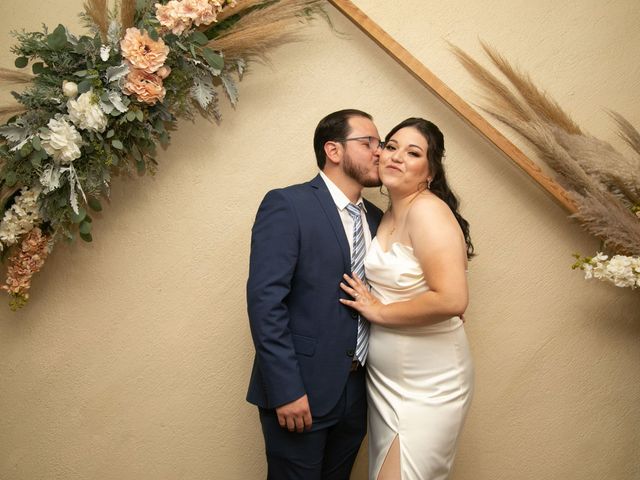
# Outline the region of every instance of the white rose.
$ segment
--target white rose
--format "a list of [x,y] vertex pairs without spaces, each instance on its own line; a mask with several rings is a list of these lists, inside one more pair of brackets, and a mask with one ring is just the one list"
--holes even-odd
[[82,140],[80,133],[76,130],[74,126],[68,123],[63,117],[59,119],[52,119],[47,123],[48,131],[40,134],[41,143],[46,152],[59,164],[69,164],[74,160],[81,156],[80,147]]
[[66,97],[71,98],[75,98],[77,95],[78,91],[78,87],[76,83],[74,82],[64,80],[62,86],[63,93]]
[[75,100],[69,100],[67,103],[67,108],[70,120],[80,129],[91,130],[99,132],[103,132],[107,125],[108,119],[94,98],[93,90],[82,94]]

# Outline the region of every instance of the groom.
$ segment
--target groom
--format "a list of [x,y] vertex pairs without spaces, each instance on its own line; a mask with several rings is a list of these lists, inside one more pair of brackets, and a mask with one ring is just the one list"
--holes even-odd
[[258,406],[265,442],[269,480],[347,480],[366,430],[366,398],[364,368],[366,357],[368,325],[357,313],[338,302],[344,295],[339,287],[343,274],[354,271],[354,262],[362,264],[362,246],[367,249],[383,215],[379,209],[361,197],[362,187],[379,186],[378,165],[380,150],[380,137],[370,115],[358,110],[342,110],[328,115],[319,122],[314,135],[314,149],[320,173],[310,182],[268,192],[259,208],[252,231],[250,266],[247,290],[249,320],[256,353],[247,397],[248,401]]

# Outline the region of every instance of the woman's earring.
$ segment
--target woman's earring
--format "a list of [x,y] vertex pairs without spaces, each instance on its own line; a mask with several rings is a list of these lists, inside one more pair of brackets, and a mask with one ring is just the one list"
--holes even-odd
[[432,181],[430,177],[427,181],[427,189],[430,190],[430,186]]

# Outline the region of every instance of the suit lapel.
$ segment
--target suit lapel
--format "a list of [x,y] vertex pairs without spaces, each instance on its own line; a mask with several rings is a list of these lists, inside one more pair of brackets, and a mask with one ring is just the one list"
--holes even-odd
[[371,234],[371,238],[375,237],[379,224],[381,219],[378,214],[374,214],[374,209],[372,204],[366,200],[364,200],[367,207],[366,210],[366,217],[367,221]]
[[346,271],[350,271],[351,259],[349,246],[345,231],[336,206],[331,196],[323,179],[319,175],[309,182],[309,183],[334,232],[341,250]]

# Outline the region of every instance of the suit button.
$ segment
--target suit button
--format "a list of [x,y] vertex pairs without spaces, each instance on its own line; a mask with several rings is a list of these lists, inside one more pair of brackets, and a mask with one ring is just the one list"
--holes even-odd
[[353,312],[352,311],[351,316],[353,319],[357,319],[358,318],[358,314],[357,312]]
[[354,356],[355,352],[353,349],[350,349],[346,351],[347,356],[352,357]]

